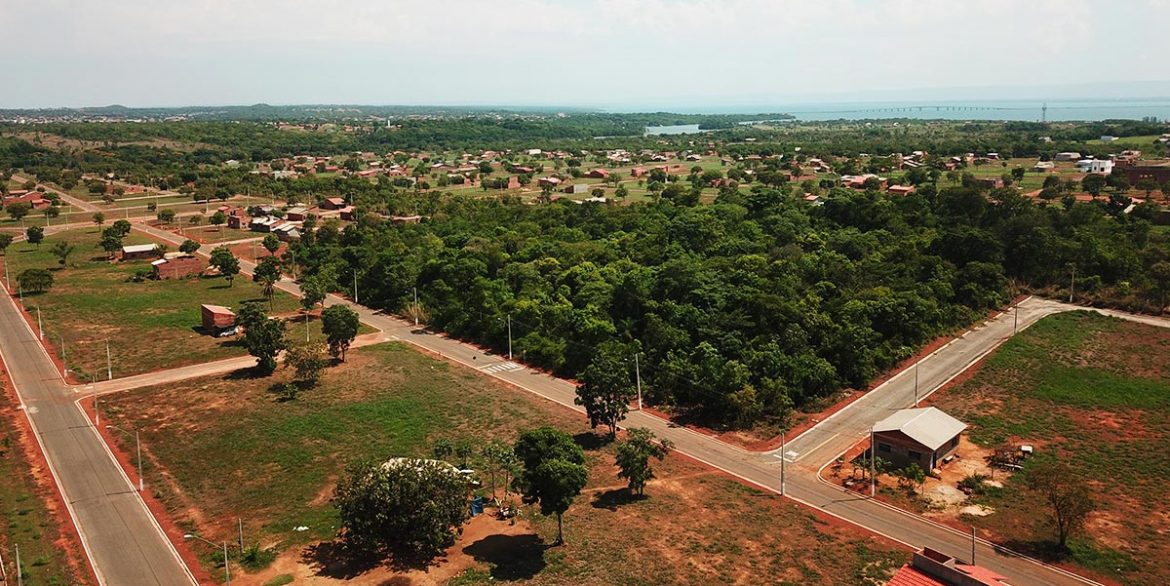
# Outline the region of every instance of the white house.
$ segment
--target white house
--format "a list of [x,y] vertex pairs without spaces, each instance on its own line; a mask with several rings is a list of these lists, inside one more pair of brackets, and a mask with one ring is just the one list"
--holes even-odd
[[1087,173],[1092,173],[1108,175],[1112,172],[1115,163],[1111,160],[1085,159],[1076,162],[1076,166],[1079,171]]

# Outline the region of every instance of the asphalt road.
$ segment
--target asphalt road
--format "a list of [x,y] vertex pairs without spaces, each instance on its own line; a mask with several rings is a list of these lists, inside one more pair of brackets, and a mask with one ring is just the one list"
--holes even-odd
[[[817,471],[866,435],[872,424],[894,410],[911,406],[915,396],[915,370],[919,397],[925,396],[995,349],[1015,332],[1050,314],[1084,308],[1031,297],[1012,310],[978,326],[887,381],[856,402],[789,442],[784,450],[789,462],[785,494],[792,499],[913,547],[927,546],[970,561],[974,544],[974,562],[1007,576],[1014,584],[1077,585],[1092,582],[1055,567],[1042,564],[956,530],[825,483],[818,478]],[[330,295],[325,304],[349,303],[367,324],[381,329],[385,338],[401,340],[580,412],[574,403],[575,385],[455,340],[421,330],[404,321]],[[647,427],[661,437],[670,438],[681,452],[763,488],[780,491],[778,450],[766,453],[750,452],[676,425],[652,415],[635,411],[623,423],[623,427]],[[1103,310],[1107,314],[1161,326],[1170,326],[1170,321]],[[175,234],[138,225],[137,229],[177,244],[182,239]],[[296,284],[285,279],[276,287],[295,295],[300,293]],[[241,260],[242,269],[248,273],[255,265]],[[182,375],[159,375],[171,380]]]
[[80,536],[87,555],[100,583],[114,585],[174,585],[195,583],[194,579],[137,493],[134,486],[113,458],[91,423],[78,407],[75,397],[23,318],[15,300],[6,293],[0,302],[0,355],[21,399],[23,407]]

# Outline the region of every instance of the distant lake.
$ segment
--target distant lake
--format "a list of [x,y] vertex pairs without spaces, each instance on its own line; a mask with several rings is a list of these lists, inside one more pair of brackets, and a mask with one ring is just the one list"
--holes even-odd
[[669,135],[688,134],[704,132],[700,129],[698,124],[689,124],[685,125],[648,126],[645,129],[645,136],[662,135]]

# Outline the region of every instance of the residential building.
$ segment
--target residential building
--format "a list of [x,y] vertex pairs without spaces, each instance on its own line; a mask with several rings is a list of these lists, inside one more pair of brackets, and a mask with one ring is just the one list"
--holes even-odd
[[200,274],[204,268],[202,260],[195,256],[182,254],[178,255],[168,254],[166,258],[156,260],[152,262],[153,278],[162,280],[171,279],[178,279]]
[[1110,160],[1092,159],[1084,159],[1079,161],[1075,164],[1078,170],[1085,173],[1091,173],[1107,175],[1111,173],[1114,167],[1114,161]]
[[204,304],[201,305],[202,327],[205,332],[209,334],[218,336],[222,331],[235,329],[236,324],[236,316],[231,309],[223,306]]
[[966,425],[935,407],[903,409],[874,424],[873,437],[877,456],[891,462],[897,469],[913,462],[929,473],[950,457],[958,447],[960,434],[966,429]]
[[140,245],[126,245],[122,247],[121,254],[121,260],[126,261],[146,259],[153,259],[159,257],[157,245],[153,244],[142,244]]

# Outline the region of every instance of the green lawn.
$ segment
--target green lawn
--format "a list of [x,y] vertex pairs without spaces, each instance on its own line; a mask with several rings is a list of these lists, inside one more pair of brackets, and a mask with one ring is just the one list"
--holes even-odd
[[[352,351],[349,363],[331,368],[318,388],[303,392],[295,401],[279,402],[268,389],[290,376],[284,369],[265,379],[216,377],[107,396],[103,411],[120,426],[141,430],[147,458],[146,481],[182,527],[197,529],[211,540],[236,538],[236,517],[243,518],[246,541],[261,540],[300,560],[300,546],[336,537],[339,519],[329,501],[334,483],[348,461],[428,454],[435,439],[468,440],[478,446],[492,438],[513,442],[519,430],[547,423],[577,434],[587,431],[583,416],[419,353],[400,343],[388,343]],[[536,534],[516,541],[518,549],[477,557],[476,567],[457,577],[458,584],[488,583],[504,579],[531,584],[634,584],[730,582],[734,577],[776,575],[801,584],[858,584],[864,576],[882,577],[906,559],[906,553],[856,530],[826,523],[796,505],[750,488],[695,462],[672,457],[658,469],[663,480],[648,487],[649,500],[625,502],[613,463],[612,446],[587,448],[591,472],[590,485],[565,518],[569,548],[544,550],[555,535],[555,520],[526,512]],[[281,580],[275,567],[257,580]],[[685,561],[702,558],[702,565]]]
[[[1165,359],[1170,348],[1170,329],[1141,325],[1089,313],[1079,312],[1048,317],[1016,337],[991,356],[973,378],[935,397],[932,403],[972,425],[970,439],[989,448],[1007,441],[1036,444],[1039,458],[1062,458],[1090,481],[1100,509],[1090,518],[1089,530],[1073,539],[1071,561],[1128,584],[1162,583],[1170,579],[1170,571],[1157,561],[1170,557],[1170,519],[1162,513],[1170,492],[1170,365]],[[991,516],[964,520],[991,530],[1020,547],[1042,554],[1050,550],[1051,530],[1045,525],[1047,508],[1037,495],[1025,487],[1025,474],[1016,474],[1001,489],[979,499],[998,511]]]
[[1098,139],[1093,139],[1086,141],[1086,144],[1099,145],[1104,144],[1128,147],[1152,147],[1155,141],[1161,135],[1143,135],[1139,136],[1118,137],[1117,140],[1106,143]]
[[[7,393],[0,390],[0,406],[7,416],[0,418],[0,547],[8,571],[14,571],[14,546],[19,546],[23,571],[23,583],[30,585],[55,585],[78,584],[78,577],[72,570],[65,552],[60,548],[61,529],[46,506],[44,499],[53,497],[39,487],[32,475],[30,462],[25,458],[18,436],[19,431],[9,417],[24,417],[9,400]],[[16,584],[15,574],[9,574],[9,584]]]
[[[39,246],[21,242],[10,246],[7,256],[12,277],[27,268],[46,268],[54,270],[55,286],[46,294],[25,296],[25,303],[35,320],[35,310],[39,305],[48,340],[59,348],[62,343],[69,368],[83,380],[91,377],[104,378],[106,371],[105,340],[110,341],[113,375],[118,377],[246,354],[245,350],[234,340],[213,338],[197,331],[201,323],[200,304],[207,303],[238,308],[243,301],[263,298],[260,288],[245,277],[238,277],[230,288],[222,278],[132,282],[132,276],[150,266],[148,261],[110,263],[96,244],[99,236],[96,226],[50,236]],[[77,246],[67,268],[62,268],[49,251],[53,243],[63,240]],[[290,312],[299,307],[298,300],[286,295],[277,295],[274,300],[274,312]],[[134,232],[125,239],[126,245],[151,242],[144,235]]]

